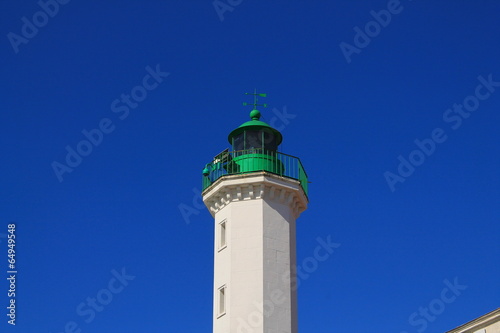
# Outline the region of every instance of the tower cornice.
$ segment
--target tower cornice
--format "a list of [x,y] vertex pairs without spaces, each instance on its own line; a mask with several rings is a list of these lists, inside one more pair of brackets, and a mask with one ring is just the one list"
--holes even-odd
[[245,174],[226,175],[218,180],[203,192],[203,201],[213,216],[227,205],[232,202],[244,201],[262,199],[270,200],[284,204],[291,208],[295,218],[298,218],[301,213],[307,209],[308,199],[301,186],[298,180],[280,176],[269,172],[262,171]]

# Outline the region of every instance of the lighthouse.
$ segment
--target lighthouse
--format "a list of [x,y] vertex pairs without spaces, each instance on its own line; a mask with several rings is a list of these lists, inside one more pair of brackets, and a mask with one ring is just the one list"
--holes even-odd
[[253,105],[249,120],[229,133],[228,138],[230,147],[215,156],[203,169],[203,200],[214,219],[214,274],[213,297],[213,333],[297,333],[296,252],[296,220],[308,205],[308,181],[306,173],[299,158],[280,151],[279,147],[283,139],[282,134],[261,119],[258,102],[258,98],[267,95],[255,92]]

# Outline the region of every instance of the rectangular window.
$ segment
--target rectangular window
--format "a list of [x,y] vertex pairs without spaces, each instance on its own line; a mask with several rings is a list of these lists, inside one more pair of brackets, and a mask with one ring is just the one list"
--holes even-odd
[[226,308],[226,286],[222,286],[218,291],[219,296],[218,297],[218,316],[223,316],[221,315],[225,314]]
[[220,223],[219,222],[218,231],[218,250],[221,250],[227,246],[227,229],[226,220],[225,220]]

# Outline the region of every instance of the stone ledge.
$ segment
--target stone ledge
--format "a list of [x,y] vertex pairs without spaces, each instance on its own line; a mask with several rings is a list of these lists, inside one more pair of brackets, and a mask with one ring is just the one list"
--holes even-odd
[[212,216],[231,202],[264,199],[282,203],[288,205],[292,210],[296,219],[307,207],[308,200],[299,181],[290,178],[284,177],[263,171],[253,173],[232,175],[228,175],[219,179],[202,193],[203,199]]

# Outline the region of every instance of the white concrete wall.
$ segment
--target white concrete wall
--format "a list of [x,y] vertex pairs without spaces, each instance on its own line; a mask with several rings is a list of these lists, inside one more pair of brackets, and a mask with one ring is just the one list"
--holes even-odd
[[231,203],[228,208],[231,209],[231,224],[232,228],[230,237],[231,273],[231,319],[230,332],[244,332],[250,330],[246,326],[250,325],[254,332],[263,332],[263,323],[255,316],[250,314],[259,310],[258,304],[262,302],[263,288],[263,279],[264,269],[262,264],[263,260],[263,243],[262,234],[263,230],[262,219],[262,200],[249,200]]
[[297,306],[296,291],[291,288],[290,276],[292,276],[291,267],[295,262],[295,239],[291,239],[295,234],[295,219],[289,206],[278,202],[264,199],[264,275],[264,302],[265,306],[264,317],[266,332],[284,332],[297,333],[297,321],[296,312]]
[[[214,333],[297,333],[297,302],[296,291],[291,288],[290,277],[295,275],[291,270],[296,260],[295,233],[295,218],[306,208],[307,200],[298,183],[291,180],[266,176],[258,174],[253,176],[233,177],[218,183],[216,187],[210,188],[202,197],[215,218],[214,263]],[[226,314],[218,317],[218,288],[223,285],[227,285],[226,300]],[[227,248],[218,250],[218,239],[219,235],[218,224],[226,219]]]
[[[218,249],[218,226],[221,221],[226,220],[226,237],[228,244],[231,230],[231,226],[229,225],[230,215],[230,211],[229,207],[225,207],[216,215],[214,226],[214,274],[213,309],[213,332],[230,332],[229,327],[230,322],[229,319],[231,304],[229,295],[230,287],[231,258],[228,247],[221,250]],[[226,314],[219,317],[218,312],[218,290],[223,285],[227,285],[226,296]]]

